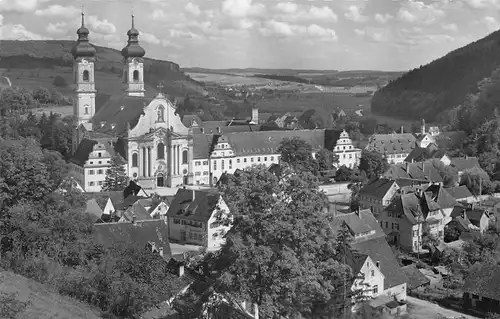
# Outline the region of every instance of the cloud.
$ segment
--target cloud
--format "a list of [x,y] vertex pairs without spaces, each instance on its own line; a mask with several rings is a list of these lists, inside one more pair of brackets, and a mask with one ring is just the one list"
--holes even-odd
[[3,19],[4,19],[3,15],[0,14],[0,26],[4,25],[3,24]]
[[0,0],[0,12],[11,12],[24,13],[31,12],[37,8],[38,4],[38,0]]
[[161,41],[153,34],[146,32],[141,31],[140,34],[140,40],[146,43],[157,45],[161,44]]
[[159,9],[155,9],[152,14],[151,16],[153,20],[161,20],[165,18],[167,16],[163,10]]
[[264,27],[260,28],[261,35],[268,36],[288,37],[304,35],[315,38],[319,40],[328,41],[335,41],[338,39],[336,33],[333,29],[328,28],[324,28],[316,24],[312,24],[308,26],[289,24],[285,22],[279,21],[273,19],[267,22],[266,22]]
[[494,8],[498,8],[500,5],[500,1],[498,0],[463,0],[464,3],[471,7],[475,9]]
[[225,0],[222,4],[222,13],[228,16],[233,17],[239,18],[249,16],[253,16],[262,14],[265,10],[265,6],[262,4],[254,4],[252,0]]
[[363,37],[364,40],[374,42],[390,42],[392,38],[391,32],[387,29],[379,28],[366,27],[365,29],[356,29],[354,30],[357,36]]
[[195,39],[197,39],[201,37],[201,36],[193,32],[189,31],[173,29],[172,28],[169,32],[171,37],[176,38]]
[[298,5],[292,2],[281,2],[276,5],[276,9],[284,13],[291,14],[297,12],[298,8]]
[[277,8],[280,13],[275,17],[282,21],[293,22],[300,22],[313,21],[315,22],[319,20],[336,22],[338,19],[337,15],[333,11],[333,10],[327,6],[320,7],[314,6],[299,6],[293,3],[280,3],[283,4],[280,9],[278,3]]
[[175,49],[179,50],[183,48],[181,45],[168,39],[163,39],[161,44],[162,44],[163,47],[166,47]]
[[376,21],[380,23],[385,23],[389,21],[389,20],[393,18],[390,14],[383,14],[377,13],[374,18],[375,20]]
[[190,2],[185,6],[185,10],[195,16],[199,16],[201,12],[201,11],[198,5],[194,4]]
[[369,19],[368,17],[363,15],[362,12],[362,8],[353,5],[348,7],[348,12],[344,15],[347,19],[360,23],[365,22]]
[[70,6],[62,6],[58,4],[54,4],[56,5],[51,5],[48,7],[44,9],[39,9],[35,11],[35,15],[37,16],[46,17],[54,17],[58,16],[67,17],[73,17],[79,13],[79,11],[76,7]]
[[489,32],[492,32],[497,30],[500,28],[500,24],[499,23],[494,17],[488,16],[486,17],[484,17],[482,21],[487,28]]
[[99,33],[105,35],[111,35],[116,33],[116,28],[114,24],[105,19],[103,20],[99,20],[96,16],[90,15],[92,16],[85,16],[86,20],[85,21],[87,25],[88,23],[89,28],[96,33]]
[[399,10],[397,15],[400,20],[404,22],[410,23],[414,23],[431,24],[435,22],[444,16],[445,12],[439,7],[440,3],[439,2],[435,2],[428,5],[423,2],[419,1],[410,1],[403,4]]
[[442,26],[443,29],[449,31],[458,31],[458,25],[454,23],[450,23],[452,24],[446,24]]
[[50,34],[58,35],[67,34],[68,30],[68,26],[67,23],[63,22],[57,22],[55,23],[49,23],[46,28],[46,31]]
[[25,26],[21,24],[9,24],[0,26],[0,38],[7,40],[49,40],[50,38],[41,35],[27,30]]

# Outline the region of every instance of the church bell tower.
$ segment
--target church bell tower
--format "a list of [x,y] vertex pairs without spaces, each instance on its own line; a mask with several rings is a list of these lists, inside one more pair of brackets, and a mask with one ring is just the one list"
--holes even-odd
[[87,131],[92,130],[91,121],[95,113],[95,102],[96,94],[94,72],[94,66],[96,50],[89,42],[88,36],[90,31],[85,27],[84,13],[82,11],[81,18],[81,26],[77,31],[78,38],[75,44],[72,48],[71,52],[74,58],[73,67],[73,80],[75,87],[75,97],[73,101],[74,128],[73,141],[73,154],[83,138],[80,133],[80,125],[84,125]]
[[127,32],[128,40],[127,46],[122,49],[121,53],[124,59],[123,76],[123,81],[126,93],[130,96],[138,96],[143,97],[145,92],[144,83],[144,69],[143,56],[145,55],[145,51],[139,44],[139,31],[135,28],[134,15],[132,15],[132,24],[131,29]]

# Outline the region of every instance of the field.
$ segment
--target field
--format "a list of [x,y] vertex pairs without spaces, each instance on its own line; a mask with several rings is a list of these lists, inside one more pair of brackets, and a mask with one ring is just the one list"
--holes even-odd
[[4,271],[0,270],[0,292],[9,294],[12,293],[17,293],[17,300],[22,301],[29,301],[31,304],[27,306],[24,312],[15,318],[26,319],[35,318],[39,319],[66,318],[76,319],[83,318],[93,319],[101,318],[98,311],[93,309],[89,306],[76,301],[70,298],[63,296],[51,291],[41,284],[35,281],[13,273],[9,271]]
[[263,86],[273,81],[269,80],[250,76],[230,75],[223,74],[193,73],[187,73],[190,77],[197,81],[204,82],[211,82],[226,86],[233,85],[254,85]]

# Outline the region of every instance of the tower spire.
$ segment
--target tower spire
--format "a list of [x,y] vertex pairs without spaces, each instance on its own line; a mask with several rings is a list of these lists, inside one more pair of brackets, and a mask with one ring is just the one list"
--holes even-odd
[[134,29],[135,29],[135,20],[134,22],[135,18],[134,20],[135,17],[133,13],[131,15],[131,28]]
[[81,11],[81,27],[84,27],[85,26],[84,17],[85,13],[84,15],[84,7],[82,4]]

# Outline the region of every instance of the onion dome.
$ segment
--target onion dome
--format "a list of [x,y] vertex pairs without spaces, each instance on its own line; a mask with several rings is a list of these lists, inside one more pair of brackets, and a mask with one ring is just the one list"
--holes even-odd
[[90,44],[88,39],[89,31],[85,26],[84,19],[84,14],[82,11],[81,16],[82,16],[81,27],[77,31],[78,38],[74,46],[72,47],[71,52],[74,58],[81,57],[92,57],[96,54],[96,49]]
[[139,32],[136,28],[135,30],[134,16],[132,14],[132,24],[131,28],[127,33],[128,38],[128,42],[127,46],[123,48],[121,52],[123,57],[127,58],[142,57],[145,55],[145,51],[139,44],[138,35],[139,37]]

